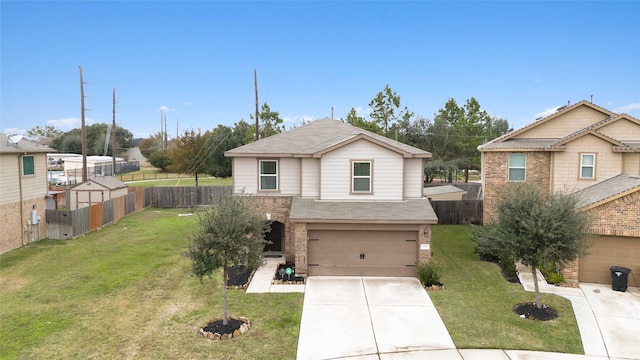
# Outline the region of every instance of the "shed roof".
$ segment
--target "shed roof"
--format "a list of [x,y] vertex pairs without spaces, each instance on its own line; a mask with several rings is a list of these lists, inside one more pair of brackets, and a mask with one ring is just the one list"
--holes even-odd
[[462,193],[466,193],[466,190],[464,190],[460,188],[453,185],[441,185],[437,186],[432,186],[424,188],[423,192],[425,196],[430,196],[444,194],[461,192]]
[[416,199],[400,201],[325,201],[309,199],[294,198],[291,207],[290,219],[294,221],[316,222],[373,223],[428,224],[437,224],[438,218],[427,199]]
[[107,189],[114,190],[127,187],[127,185],[119,180],[111,176],[106,176],[102,177],[97,177],[89,179],[85,182],[75,186],[74,189],[77,187],[84,186],[88,185],[89,182],[92,182],[102,186]]
[[432,154],[423,150],[350,125],[338,120],[324,119],[314,121],[303,126],[253,142],[225,152],[225,156],[233,157],[238,156],[253,156],[268,155],[282,157],[319,157],[326,152],[360,139],[364,139],[402,154],[404,157],[425,158],[430,158]]

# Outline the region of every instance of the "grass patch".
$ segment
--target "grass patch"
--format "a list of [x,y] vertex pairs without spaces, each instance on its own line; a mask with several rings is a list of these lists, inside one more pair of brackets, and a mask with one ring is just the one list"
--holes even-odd
[[0,358],[24,359],[39,358],[138,358],[171,359],[175,358],[258,359],[295,359],[303,294],[249,294],[235,290],[230,292],[230,314],[249,317],[252,321],[252,329],[240,338],[222,342],[214,342],[199,335],[198,331],[210,318],[222,315],[221,274],[205,280],[203,284],[189,274],[190,262],[182,254],[186,249],[188,237],[196,223],[196,218],[176,216],[185,209],[147,209],[126,217],[111,225],[74,240],[42,240],[0,256]]
[[512,312],[512,308],[519,303],[535,301],[535,293],[523,291],[521,284],[513,284],[504,280],[497,265],[478,260],[474,252],[475,244],[471,239],[471,227],[464,225],[438,225],[433,227],[432,242],[434,258],[441,266],[442,280],[446,287],[446,291],[434,291],[429,294],[450,333],[457,348],[514,349],[584,354],[580,335],[570,301],[564,298],[549,294],[542,294],[542,302],[557,309],[560,315],[557,319],[545,322],[522,319]]

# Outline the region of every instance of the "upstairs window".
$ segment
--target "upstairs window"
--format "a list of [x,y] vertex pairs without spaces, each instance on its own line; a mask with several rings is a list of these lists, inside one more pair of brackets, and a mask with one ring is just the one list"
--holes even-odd
[[595,154],[581,154],[580,174],[580,178],[585,179],[595,179]]
[[24,176],[28,176],[35,175],[35,173],[34,156],[23,156],[22,159],[22,175]]
[[278,160],[259,160],[259,190],[278,190]]
[[525,181],[526,169],[526,154],[509,154],[508,175],[508,181],[516,181],[521,182]]
[[372,161],[353,161],[352,164],[352,193],[371,193],[372,184],[371,183],[372,176],[371,175]]

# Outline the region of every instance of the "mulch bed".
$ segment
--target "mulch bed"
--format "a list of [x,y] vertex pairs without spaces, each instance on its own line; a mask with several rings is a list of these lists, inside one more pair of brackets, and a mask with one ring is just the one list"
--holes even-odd
[[[300,284],[305,282],[305,278],[300,276],[295,276],[295,264],[291,263],[283,263],[285,264],[280,264],[276,270],[274,277],[273,284]],[[286,275],[286,269],[290,267],[292,271],[291,275]]]
[[223,334],[233,334],[234,331],[240,329],[240,327],[243,323],[242,321],[234,319],[229,319],[227,326],[223,325],[223,320],[218,320],[214,322],[208,324],[202,329],[206,332],[216,333]]
[[215,340],[225,340],[235,338],[248,331],[251,325],[249,319],[244,317],[236,317],[230,316],[227,325],[223,325],[223,319],[215,318],[209,321],[206,326],[200,329],[200,333],[205,337]]
[[532,320],[547,321],[552,320],[558,317],[559,315],[556,309],[552,307],[543,304],[541,308],[537,308],[535,303],[523,303],[514,305],[513,312],[519,315],[523,318],[526,318]]
[[242,265],[238,266],[234,266],[228,269],[228,273],[227,288],[246,288],[253,273],[253,269],[249,269],[245,266]]

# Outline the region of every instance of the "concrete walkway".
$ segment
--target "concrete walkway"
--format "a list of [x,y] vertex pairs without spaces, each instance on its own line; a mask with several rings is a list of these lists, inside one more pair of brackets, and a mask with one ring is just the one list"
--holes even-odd
[[284,256],[279,254],[276,256],[265,257],[265,264],[255,272],[249,285],[246,290],[246,293],[268,293],[305,292],[305,284],[292,284],[286,285],[276,284],[272,284],[274,276],[279,264],[282,264],[286,262]]

